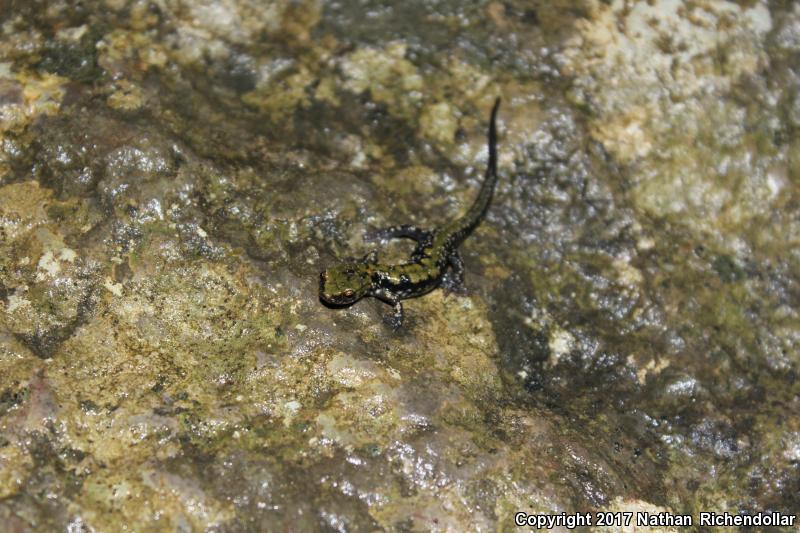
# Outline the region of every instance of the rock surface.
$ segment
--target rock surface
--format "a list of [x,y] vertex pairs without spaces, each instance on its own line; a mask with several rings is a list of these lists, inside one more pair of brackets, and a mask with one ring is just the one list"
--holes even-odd
[[[800,7],[793,2],[451,1],[58,0],[5,1],[0,8],[0,519],[12,530],[118,531],[136,524],[136,530],[514,531],[514,513],[644,510],[651,512],[800,512]],[[464,244],[467,294],[432,294],[408,302],[406,327],[394,333],[380,321],[386,306],[370,299],[344,310],[327,309],[316,298],[319,270],[372,249],[360,239],[369,228],[409,222],[432,227],[459,215],[473,200],[486,163],[485,131],[489,107],[501,94],[500,182],[488,218]],[[399,260],[408,249],[392,243],[381,257]]]

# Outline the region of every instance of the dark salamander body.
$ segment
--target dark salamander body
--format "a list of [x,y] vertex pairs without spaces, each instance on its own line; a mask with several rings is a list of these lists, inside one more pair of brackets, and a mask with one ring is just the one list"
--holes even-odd
[[373,296],[394,307],[394,312],[386,318],[395,329],[403,323],[403,310],[401,300],[422,295],[440,286],[452,290],[460,286],[463,281],[464,267],[458,252],[458,246],[482,220],[490,204],[497,179],[496,116],[501,101],[498,97],[491,112],[488,136],[489,159],[484,181],[476,201],[465,215],[437,229],[430,231],[407,225],[385,228],[370,235],[370,239],[383,240],[394,238],[407,238],[415,240],[417,244],[408,262],[394,265],[378,264],[377,253],[373,251],[358,262],[338,265],[320,273],[320,298],[323,303],[333,306],[349,306],[365,296]]

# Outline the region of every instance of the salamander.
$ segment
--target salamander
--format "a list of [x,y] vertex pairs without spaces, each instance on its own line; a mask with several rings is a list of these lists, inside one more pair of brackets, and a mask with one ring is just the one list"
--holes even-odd
[[372,296],[392,306],[394,311],[384,317],[385,321],[396,330],[403,323],[403,311],[402,300],[423,295],[440,286],[450,291],[458,289],[463,284],[464,266],[457,247],[479,224],[488,210],[497,180],[497,147],[496,118],[501,99],[497,97],[491,112],[488,133],[488,163],[484,179],[476,200],[463,216],[431,231],[408,225],[394,226],[378,230],[366,236],[365,240],[386,240],[396,238],[408,238],[417,242],[408,262],[388,265],[379,263],[376,251],[372,251],[359,261],[336,265],[322,272],[319,281],[319,298],[325,304],[332,307],[343,307],[351,305],[366,296]]

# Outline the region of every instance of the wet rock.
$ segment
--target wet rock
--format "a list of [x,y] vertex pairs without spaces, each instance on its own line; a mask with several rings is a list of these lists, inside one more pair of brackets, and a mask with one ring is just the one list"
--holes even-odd
[[[0,518],[16,529],[115,530],[126,524],[174,530],[513,530],[517,511],[792,512],[798,508],[800,322],[798,266],[797,7],[790,3],[570,2],[303,2],[101,0],[79,3],[11,2],[0,17]],[[500,94],[499,181],[489,215],[460,248],[466,265],[466,292],[407,300],[405,327],[394,332],[381,322],[388,306],[371,298],[345,309],[327,309],[318,300],[319,270],[377,248],[382,262],[405,261],[408,242],[373,245],[361,237],[372,228],[407,223],[436,228],[467,210],[485,173],[487,113]]]

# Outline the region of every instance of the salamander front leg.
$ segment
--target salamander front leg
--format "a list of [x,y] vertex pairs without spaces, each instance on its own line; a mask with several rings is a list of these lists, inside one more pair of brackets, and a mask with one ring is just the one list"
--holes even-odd
[[367,232],[364,236],[364,242],[370,242],[387,241],[396,238],[408,238],[420,242],[430,240],[431,236],[431,232],[412,225],[402,225],[398,226],[392,226]]
[[386,324],[390,326],[393,330],[397,330],[402,326],[404,319],[404,313],[402,303],[398,300],[394,305],[393,313],[384,315],[383,319]]
[[402,325],[404,318],[403,306],[399,298],[393,293],[385,289],[378,289],[371,295],[394,307],[394,312],[383,316],[384,322],[394,330],[399,329]]

